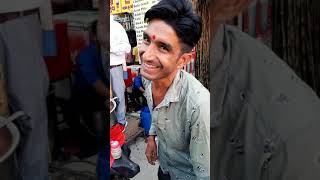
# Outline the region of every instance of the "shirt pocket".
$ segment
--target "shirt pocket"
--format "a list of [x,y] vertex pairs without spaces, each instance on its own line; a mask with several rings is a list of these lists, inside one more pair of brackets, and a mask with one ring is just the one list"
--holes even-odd
[[165,114],[162,109],[155,109],[153,113],[152,112],[152,117],[154,121],[154,125],[156,126],[158,130],[162,131],[162,132],[166,130],[165,115]]
[[189,142],[186,134],[189,133],[189,137],[190,135],[189,131],[186,131],[184,124],[184,123],[180,122],[182,121],[181,117],[179,117],[179,120],[177,116],[172,114],[168,114],[168,116],[164,116],[165,128],[165,132],[167,137],[171,137],[169,141],[168,142],[171,147],[179,151],[186,151],[186,148],[189,148]]

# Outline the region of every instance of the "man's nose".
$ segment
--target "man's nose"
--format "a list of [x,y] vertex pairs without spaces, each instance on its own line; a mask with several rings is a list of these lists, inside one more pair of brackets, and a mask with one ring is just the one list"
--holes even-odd
[[141,52],[142,58],[145,62],[146,61],[153,60],[155,57],[155,49],[154,45],[150,44],[152,45],[147,46],[143,48],[142,49],[142,54]]

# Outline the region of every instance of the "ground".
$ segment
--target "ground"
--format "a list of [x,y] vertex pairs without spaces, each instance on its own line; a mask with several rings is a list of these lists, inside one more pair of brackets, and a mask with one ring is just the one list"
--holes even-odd
[[146,144],[144,138],[138,137],[134,143],[130,146],[131,151],[131,160],[136,163],[140,166],[140,173],[135,176],[132,180],[140,180],[144,179],[149,180],[157,180],[157,173],[159,165],[159,163],[156,163],[156,165],[150,165],[147,161],[145,154]]
[[[140,121],[138,113],[129,113],[127,117],[128,121],[128,125],[125,132],[127,139],[127,143],[131,150],[131,154],[130,158],[133,162],[137,163],[140,167],[140,172],[132,179],[135,180],[147,179],[150,180],[157,180],[157,171],[159,166],[158,162],[155,166],[150,165],[147,161],[145,155],[146,143],[144,138],[143,129],[138,126]],[[50,163],[50,173],[52,177],[52,180],[95,180],[96,167],[97,155],[91,157],[80,161],[80,160],[75,157],[66,162],[54,162]],[[9,171],[5,168],[4,163],[0,164],[0,173],[5,172]]]
[[[150,165],[147,161],[145,155],[146,143],[144,138],[143,131],[139,126],[139,113],[130,113],[127,115],[128,125],[125,132],[127,140],[127,144],[128,144],[131,150],[131,154],[130,158],[133,162],[137,163],[140,167],[140,172],[131,180],[139,180],[144,179],[153,180],[157,180],[157,171],[159,166],[158,163],[154,166]],[[51,169],[53,177],[54,176],[53,180],[95,180],[95,166],[97,158],[97,155],[81,161],[81,163],[77,158],[67,163],[63,163],[59,162],[51,164]],[[63,168],[60,167],[63,165]]]

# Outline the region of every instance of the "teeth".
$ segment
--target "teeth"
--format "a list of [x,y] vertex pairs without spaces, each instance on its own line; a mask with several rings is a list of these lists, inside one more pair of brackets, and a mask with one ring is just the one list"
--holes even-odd
[[144,65],[148,68],[158,68],[156,66],[150,65],[149,65],[145,63]]

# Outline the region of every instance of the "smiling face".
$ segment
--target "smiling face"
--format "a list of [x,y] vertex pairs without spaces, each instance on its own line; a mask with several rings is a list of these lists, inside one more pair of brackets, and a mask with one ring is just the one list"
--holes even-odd
[[155,19],[150,22],[148,27],[144,33],[144,38],[143,42],[139,48],[139,51],[142,63],[141,70],[141,75],[145,77],[146,79],[154,81],[165,79],[171,77],[175,75],[178,69],[183,67],[183,65],[190,61],[192,56],[191,53],[183,53],[181,49],[181,43],[176,33],[173,28],[161,20]]

